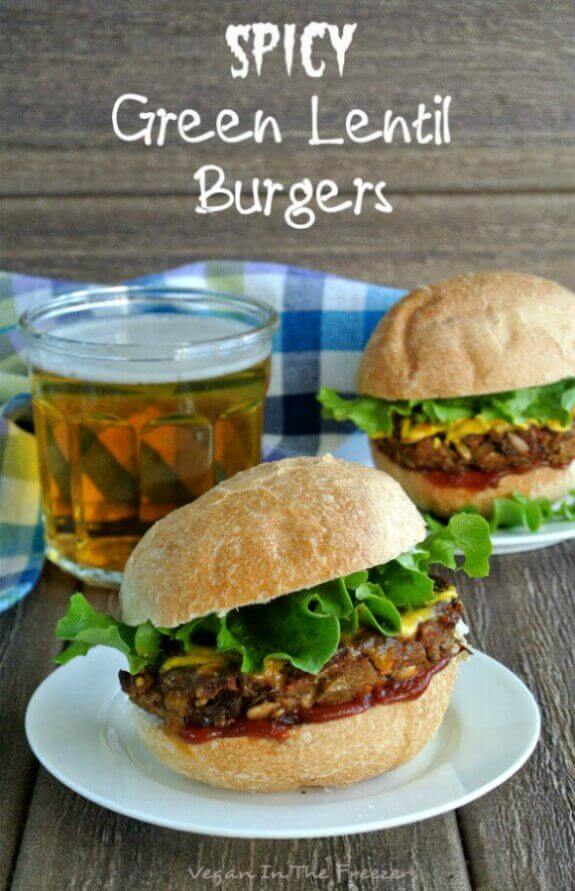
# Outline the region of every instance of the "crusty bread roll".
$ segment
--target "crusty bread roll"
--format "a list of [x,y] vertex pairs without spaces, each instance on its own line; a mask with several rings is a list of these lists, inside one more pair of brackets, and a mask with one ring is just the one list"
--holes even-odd
[[141,738],[160,760],[177,772],[216,787],[245,791],[283,791],[308,786],[336,787],[349,785],[398,767],[410,760],[433,738],[441,723],[448,705],[457,674],[461,654],[433,677],[426,691],[414,700],[385,705],[376,705],[357,715],[323,723],[309,723],[292,727],[285,739],[241,737],[226,737],[199,744],[192,745],[167,734],[159,722],[134,706],[134,713]]
[[375,443],[370,441],[374,462],[378,468],[393,476],[417,506],[424,511],[447,517],[466,505],[474,505],[485,517],[490,515],[496,498],[507,497],[516,492],[531,498],[545,497],[553,501],[563,498],[571,489],[575,488],[575,461],[566,467],[556,469],[545,466],[536,467],[528,472],[517,474],[510,473],[500,478],[496,485],[479,490],[468,489],[454,486],[445,487],[436,485],[423,473],[402,467],[378,449]]
[[174,627],[197,616],[258,603],[385,562],[412,548],[425,534],[423,519],[397,483],[374,469],[328,457],[318,458],[297,458],[264,464],[233,476],[192,503],[162,518],[145,534],[132,553],[125,569],[120,595],[124,622],[134,625],[149,620],[157,626]]
[[510,271],[490,271],[454,277],[436,284],[416,289],[394,306],[381,320],[368,343],[358,369],[356,381],[358,393],[390,400],[444,398],[492,393],[547,384],[575,375],[575,294],[558,284],[541,278]]

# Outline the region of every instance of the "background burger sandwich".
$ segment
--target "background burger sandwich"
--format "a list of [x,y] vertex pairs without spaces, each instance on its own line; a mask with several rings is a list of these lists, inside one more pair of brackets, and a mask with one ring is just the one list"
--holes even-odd
[[490,515],[495,499],[515,494],[559,500],[575,487],[575,295],[558,284],[540,278],[506,271],[460,276],[411,292],[382,318],[367,345],[356,376],[358,399],[345,399],[327,388],[319,394],[325,415],[339,421],[350,420],[369,435],[375,464],[398,480],[419,507],[445,517],[466,505],[473,505],[483,514]]
[[67,615],[58,623],[57,636],[72,642],[56,661],[64,663],[99,643],[118,648],[127,656],[130,671],[120,671],[120,685],[135,705],[134,715],[143,739],[168,766],[195,779],[224,788],[273,791],[309,785],[341,786],[390,770],[412,758],[435,734],[447,707],[465,645],[462,609],[455,588],[429,574],[434,561],[454,568],[456,547],[464,554],[463,568],[471,575],[487,574],[490,545],[487,522],[479,516],[460,515],[418,547],[426,532],[420,515],[395,481],[376,470],[330,458],[294,458],[245,471],[161,520],[147,532],[129,559],[121,590],[122,622],[95,611],[79,593],[73,596]]

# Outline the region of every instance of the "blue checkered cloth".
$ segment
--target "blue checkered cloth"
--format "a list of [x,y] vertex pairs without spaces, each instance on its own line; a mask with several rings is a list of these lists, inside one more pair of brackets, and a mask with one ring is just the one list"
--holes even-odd
[[[405,292],[299,268],[251,262],[207,261],[137,279],[128,283],[156,287],[194,287],[253,297],[274,307],[280,318],[280,326],[274,337],[272,372],[265,413],[264,454],[266,461],[297,454],[321,454],[336,449],[347,431],[346,427],[323,419],[315,396],[323,384],[344,393],[354,392],[354,377],[359,357],[377,321]],[[22,340],[16,327],[17,318],[24,310],[86,285],[79,283],[0,272],[0,612],[32,590],[42,569],[43,551],[39,488],[33,434],[26,430],[26,417],[29,413],[28,381]]]

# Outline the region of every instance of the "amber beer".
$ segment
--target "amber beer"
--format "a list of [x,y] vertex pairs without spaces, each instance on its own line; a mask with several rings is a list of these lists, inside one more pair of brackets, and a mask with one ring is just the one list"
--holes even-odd
[[[55,562],[93,582],[118,581],[129,554],[143,533],[160,517],[200,496],[220,481],[260,462],[264,403],[270,368],[269,343],[238,351],[204,353],[201,362],[149,361],[139,355],[133,361],[104,363],[89,356],[82,361],[62,355],[35,355],[31,360],[33,407],[40,465],[47,555]],[[144,336],[157,345],[174,326],[161,317],[130,322],[113,319],[108,330],[110,339],[131,342]],[[209,343],[227,329],[220,318],[210,329],[209,319],[184,319],[177,318],[178,338],[198,336],[198,326]],[[80,330],[73,330],[74,337],[91,335],[85,322]],[[105,326],[99,321],[96,334],[99,344],[105,336]]]

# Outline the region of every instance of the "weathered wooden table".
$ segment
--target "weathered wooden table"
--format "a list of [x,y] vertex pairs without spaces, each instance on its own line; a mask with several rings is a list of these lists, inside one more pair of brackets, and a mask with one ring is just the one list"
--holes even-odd
[[[0,881],[18,891],[90,889],[278,888],[309,888],[486,889],[565,889],[572,887],[575,844],[573,769],[575,755],[573,678],[575,670],[575,542],[528,554],[495,558],[490,578],[477,582],[459,579],[472,631],[471,642],[511,668],[526,682],[539,701],[543,714],[543,734],[535,753],[520,773],[499,789],[461,810],[418,824],[394,830],[342,838],[299,841],[248,841],[205,837],[155,828],[104,810],[72,793],[39,767],[27,746],[23,727],[25,707],[35,687],[52,668],[50,658],[59,648],[52,631],[76,585],[73,579],[48,564],[35,592],[17,607],[0,617],[0,724],[2,731],[0,806]],[[101,607],[113,608],[116,593],[90,590],[86,593]]]
[[[317,153],[306,144],[308,98],[314,87],[300,72],[287,80],[275,66],[268,77],[246,83],[232,79],[222,34],[227,22],[257,20],[308,22],[312,16],[309,2],[271,0],[240,4],[233,0],[163,0],[104,4],[95,0],[5,2],[2,57],[7,89],[1,138],[6,174],[0,183],[4,235],[0,268],[90,281],[114,281],[209,257],[245,257],[310,266],[354,277],[405,287],[476,268],[512,266],[574,285],[573,248],[575,225],[572,38],[573,6],[566,0],[547,5],[527,0],[428,3],[424,0],[348,3],[330,0],[313,4],[313,18],[359,23],[344,79],[333,73],[321,82],[323,118],[333,131],[348,107],[361,106],[376,116],[387,106],[407,115],[436,91],[453,94],[453,144],[427,152],[414,146],[350,146]],[[223,888],[403,888],[566,889],[573,886],[575,827],[573,792],[575,543],[531,554],[496,559],[490,579],[473,584],[461,580],[475,644],[516,671],[533,690],[543,709],[543,738],[529,764],[505,786],[456,813],[398,830],[348,838],[299,842],[253,842],[210,839],[156,829],[107,812],[70,793],[38,767],[24,740],[23,716],[31,692],[51,668],[54,626],[75,586],[73,580],[48,566],[35,594],[0,618],[0,881],[20,889],[213,888],[224,870]],[[350,222],[324,216],[310,233],[286,228],[280,212],[269,219],[223,214],[205,218],[193,214],[194,169],[202,163],[223,163],[230,176],[268,175],[289,181],[333,175],[347,191],[354,175],[388,179],[396,210],[390,216],[368,213]],[[215,110],[229,105],[246,114],[267,107],[283,120],[285,137],[283,146],[166,145],[163,149],[121,144],[110,127],[110,109],[119,94],[133,90],[148,95],[155,108],[197,107],[208,121]],[[288,877],[270,880],[273,869]]]

